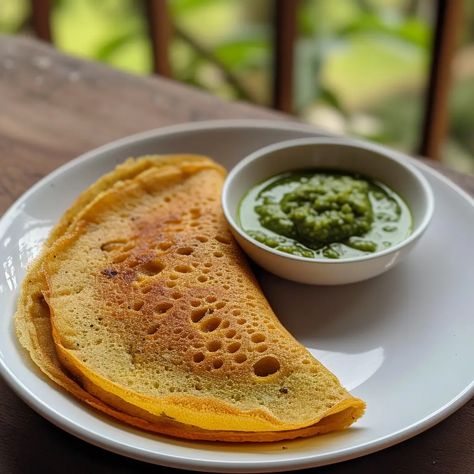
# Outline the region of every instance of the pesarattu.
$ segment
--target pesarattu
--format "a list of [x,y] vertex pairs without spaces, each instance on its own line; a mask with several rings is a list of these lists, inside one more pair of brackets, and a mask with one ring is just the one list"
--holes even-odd
[[282,326],[265,298],[242,253],[230,234],[220,208],[220,194],[225,175],[224,169],[208,158],[194,155],[149,156],[128,160],[84,191],[53,229],[40,255],[31,266],[23,283],[15,319],[18,338],[35,363],[49,378],[87,404],[126,423],[152,432],[189,439],[237,442],[275,441],[315,435],[347,428],[364,413],[365,403],[346,391],[335,376],[323,366]]

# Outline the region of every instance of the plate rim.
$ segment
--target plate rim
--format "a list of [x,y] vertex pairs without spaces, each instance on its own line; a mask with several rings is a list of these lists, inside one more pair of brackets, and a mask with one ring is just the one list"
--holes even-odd
[[[454,398],[423,418],[402,429],[371,441],[346,448],[317,455],[317,459],[310,455],[297,454],[295,459],[246,461],[197,459],[184,458],[166,453],[156,454],[149,450],[137,447],[132,447],[120,441],[109,438],[104,434],[92,432],[85,427],[74,422],[29,390],[4,362],[4,358],[0,356],[0,374],[17,396],[38,413],[52,423],[65,431],[82,440],[109,451],[142,461],[177,468],[213,472],[272,472],[303,469],[341,462],[367,455],[394,445],[412,437],[432,427],[459,409],[474,396],[474,380]],[[105,152],[109,152],[140,141],[188,132],[208,131],[213,129],[254,128],[307,132],[316,135],[333,136],[342,140],[352,137],[331,134],[309,125],[292,121],[264,119],[218,119],[178,124],[152,129],[122,137],[83,153],[57,168],[43,177],[18,197],[5,212],[0,220],[0,239],[10,226],[22,204],[33,194],[51,180],[74,167],[81,166]],[[416,167],[434,176],[458,194],[474,208],[474,197],[437,170],[411,156],[389,148],[391,152],[410,160]],[[366,140],[354,138],[362,143]],[[382,148],[388,148],[378,144]]]

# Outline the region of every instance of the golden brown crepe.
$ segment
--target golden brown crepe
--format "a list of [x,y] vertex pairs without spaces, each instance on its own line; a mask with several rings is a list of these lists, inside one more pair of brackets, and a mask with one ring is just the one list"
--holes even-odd
[[54,228],[41,255],[31,267],[23,285],[16,317],[17,333],[20,341],[43,372],[58,384],[86,403],[129,424],[151,431],[191,439],[230,441],[274,441],[323,433],[348,427],[364,413],[364,402],[351,396],[333,375],[285,330],[274,314],[226,225],[220,206],[220,194],[225,172],[219,165],[206,157],[179,155],[130,159],[87,189]]

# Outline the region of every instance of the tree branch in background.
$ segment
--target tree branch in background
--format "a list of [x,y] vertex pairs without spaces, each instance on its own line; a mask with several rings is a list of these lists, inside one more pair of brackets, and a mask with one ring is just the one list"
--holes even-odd
[[177,25],[173,25],[173,30],[177,38],[188,44],[199,55],[217,68],[221,73],[225,79],[236,91],[240,98],[255,103],[259,102],[258,98],[254,96],[252,92],[249,91],[241,81],[214,53]]

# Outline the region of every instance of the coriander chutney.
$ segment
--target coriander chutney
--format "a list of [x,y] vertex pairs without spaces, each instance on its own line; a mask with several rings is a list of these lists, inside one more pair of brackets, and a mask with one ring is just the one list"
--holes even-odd
[[250,189],[242,199],[239,206],[238,217],[240,225],[247,234],[263,244],[280,251],[309,258],[324,258],[333,259],[357,257],[373,253],[393,246],[405,239],[412,232],[412,217],[408,207],[401,197],[384,184],[353,173],[323,170],[303,170],[283,173],[272,177]]

